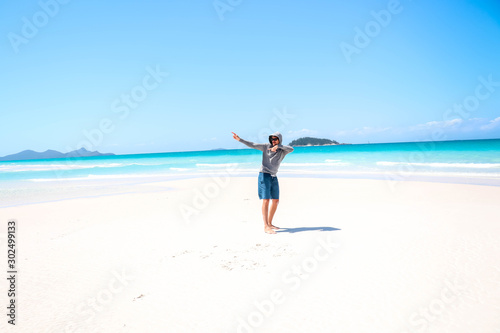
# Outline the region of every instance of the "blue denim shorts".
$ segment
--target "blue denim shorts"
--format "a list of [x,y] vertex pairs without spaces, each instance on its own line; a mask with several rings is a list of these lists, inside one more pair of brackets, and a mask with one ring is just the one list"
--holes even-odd
[[279,185],[278,178],[272,176],[268,173],[264,173],[260,172],[258,179],[258,189],[259,199],[279,199]]

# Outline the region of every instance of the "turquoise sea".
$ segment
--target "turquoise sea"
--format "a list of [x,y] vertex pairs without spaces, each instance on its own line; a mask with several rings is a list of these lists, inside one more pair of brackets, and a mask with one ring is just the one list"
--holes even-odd
[[[285,157],[277,177],[327,177],[399,180],[419,180],[464,183],[500,186],[500,139],[480,140],[398,143],[342,145],[311,147],[296,147],[294,152]],[[261,151],[246,149],[241,149],[142,154],[60,159],[19,161],[0,162],[0,180],[4,185],[0,190],[0,197],[5,204],[19,201],[26,195],[31,195],[40,188],[70,192],[77,189],[88,188],[106,183],[108,189],[124,184],[149,183],[173,179],[220,175],[231,176],[256,176],[259,170],[261,159]],[[128,189],[133,192],[133,186]]]

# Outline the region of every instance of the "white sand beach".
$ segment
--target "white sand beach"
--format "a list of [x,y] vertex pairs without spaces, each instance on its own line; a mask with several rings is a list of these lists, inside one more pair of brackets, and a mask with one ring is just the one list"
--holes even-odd
[[7,282],[1,282],[0,303],[3,310],[0,331],[5,332],[368,332],[467,332],[500,333],[500,187],[427,182],[280,177],[281,197],[274,224],[282,228],[276,235],[264,234],[256,188],[256,177],[234,177],[225,179],[201,178],[136,185],[133,193],[53,201],[0,209],[2,252],[6,267],[7,220],[15,219],[17,223],[18,296],[15,328],[7,323]]

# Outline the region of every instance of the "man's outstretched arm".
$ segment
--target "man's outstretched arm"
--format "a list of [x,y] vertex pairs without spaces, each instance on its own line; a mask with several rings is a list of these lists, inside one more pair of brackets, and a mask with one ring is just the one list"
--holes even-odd
[[282,149],[286,154],[290,153],[294,151],[294,148],[290,146],[284,145],[280,145],[282,144],[278,145],[278,148]]
[[239,141],[249,147],[255,149],[262,151],[264,151],[265,150],[267,145],[265,144],[260,144],[251,142],[240,138],[236,133],[232,132],[231,133],[233,134],[233,138],[238,141]]

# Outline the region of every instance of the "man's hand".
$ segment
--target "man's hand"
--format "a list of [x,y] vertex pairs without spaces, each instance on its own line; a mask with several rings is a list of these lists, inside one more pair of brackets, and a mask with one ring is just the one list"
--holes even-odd
[[271,150],[272,152],[276,152],[278,148],[278,145],[276,145],[268,149]]
[[233,138],[238,141],[240,141],[240,137],[236,134],[237,133],[231,132],[233,134]]

